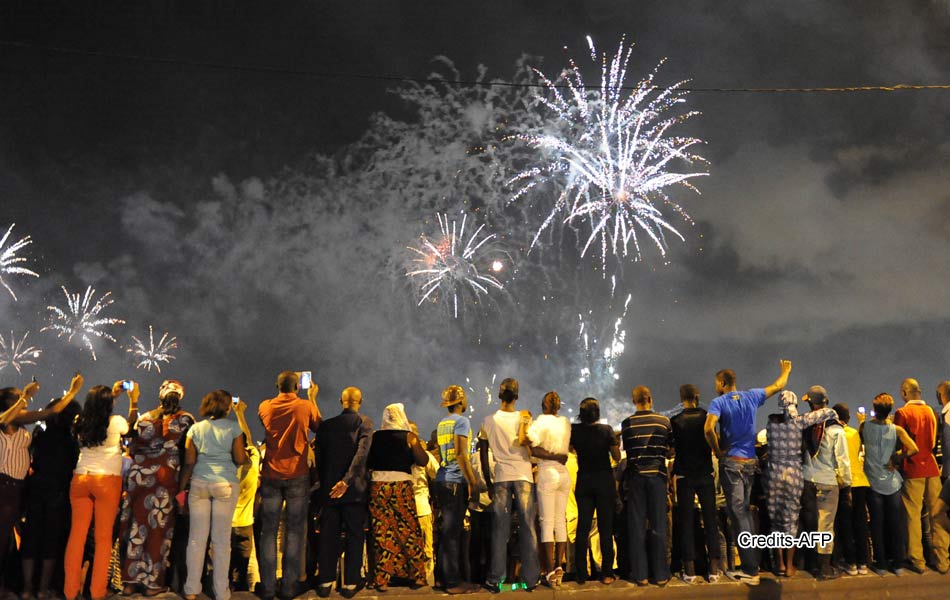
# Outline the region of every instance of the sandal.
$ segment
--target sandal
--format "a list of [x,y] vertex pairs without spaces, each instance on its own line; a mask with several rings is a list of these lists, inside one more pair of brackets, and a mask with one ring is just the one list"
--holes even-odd
[[560,565],[555,569],[556,579],[555,584],[558,588],[561,586],[564,575],[564,570]]
[[553,570],[545,575],[544,582],[547,586],[552,588],[556,586],[557,578],[557,570]]

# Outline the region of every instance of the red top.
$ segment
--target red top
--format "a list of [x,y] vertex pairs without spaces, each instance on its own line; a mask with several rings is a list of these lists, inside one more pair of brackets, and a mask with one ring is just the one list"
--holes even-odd
[[261,403],[258,413],[265,430],[265,450],[261,477],[284,480],[298,478],[308,475],[308,430],[316,432],[320,423],[316,406],[308,400],[302,399],[294,393],[282,393],[276,397]]
[[939,477],[939,468],[933,453],[936,435],[936,418],[933,410],[921,400],[910,400],[906,405],[895,412],[894,424],[905,429],[918,446],[919,452],[913,456],[904,458],[902,468],[904,477],[910,479],[932,477]]

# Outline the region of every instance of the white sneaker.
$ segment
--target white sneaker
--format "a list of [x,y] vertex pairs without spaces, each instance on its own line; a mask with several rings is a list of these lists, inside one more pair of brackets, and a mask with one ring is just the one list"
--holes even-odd
[[855,576],[859,574],[859,572],[855,564],[847,564],[844,570],[847,574],[851,576]]
[[713,584],[718,582],[722,576],[722,571],[717,571],[714,573],[710,573],[708,577],[708,579],[709,583]]
[[680,577],[682,581],[690,585],[698,583],[701,577],[694,575],[687,575],[684,571]]
[[869,572],[868,566],[863,564],[857,567],[857,573],[860,575],[867,575]]

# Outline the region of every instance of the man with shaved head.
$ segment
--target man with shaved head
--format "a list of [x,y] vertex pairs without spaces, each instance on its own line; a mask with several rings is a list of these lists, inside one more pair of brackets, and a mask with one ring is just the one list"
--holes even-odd
[[[901,395],[906,405],[895,412],[894,424],[905,429],[918,447],[919,453],[903,458],[902,471],[904,475],[903,500],[907,522],[909,569],[921,574],[926,566],[922,542],[921,517],[931,519],[931,511],[937,503],[941,488],[938,465],[933,452],[936,444],[937,420],[933,409],[921,400],[921,387],[915,379],[907,378],[901,384]],[[947,530],[932,525],[931,529],[937,570],[945,574],[950,568],[948,557],[949,538]]]
[[261,545],[259,551],[261,583],[261,597],[265,600],[272,598],[277,594],[277,533],[283,504],[287,505],[285,548],[283,554],[281,587],[278,594],[282,600],[289,600],[298,595],[297,584],[305,537],[309,490],[310,486],[308,458],[308,432],[317,430],[321,423],[321,415],[316,403],[318,388],[315,383],[307,390],[308,399],[298,397],[299,379],[297,372],[285,371],[278,375],[276,386],[280,394],[261,403],[258,414],[265,431],[265,448],[260,488],[262,500],[260,509],[261,531]]
[[[317,593],[320,598],[329,597],[333,583],[337,578],[337,566],[341,551],[345,550],[342,595],[347,598],[353,597],[361,588],[360,573],[362,565],[368,509],[367,480],[367,460],[374,428],[371,419],[359,413],[362,400],[361,389],[348,386],[341,394],[342,414],[325,421],[319,429],[316,440],[317,467],[321,483],[320,493],[322,509],[320,518],[319,569]],[[346,532],[345,549],[341,543],[341,532]]]

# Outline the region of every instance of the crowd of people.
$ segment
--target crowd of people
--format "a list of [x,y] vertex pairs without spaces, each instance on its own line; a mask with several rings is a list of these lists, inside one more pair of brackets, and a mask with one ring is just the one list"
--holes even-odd
[[[255,591],[262,600],[289,600],[311,589],[328,598],[335,587],[347,599],[368,586],[384,593],[390,585],[435,586],[450,594],[561,585],[563,580],[610,585],[620,576],[639,585],[666,585],[676,573],[687,584],[726,578],[758,585],[760,567],[788,577],[805,567],[822,581],[846,574],[949,572],[950,533],[950,380],[937,385],[938,411],[923,402],[919,382],[909,378],[900,385],[901,407],[885,392],[854,413],[846,403],[832,403],[826,390],[816,384],[803,395],[808,408],[799,413],[799,399],[786,389],[792,363],[782,360],[780,375],[770,386],[739,391],[734,371],[726,369],[715,374],[716,397],[703,409],[696,385],[680,386],[680,409],[671,418],[654,410],[651,389],[640,385],[632,390],[634,412],[615,429],[601,418],[597,399],[584,398],[573,422],[561,414],[562,400],[554,390],[541,397],[537,417],[520,402],[518,380],[505,378],[498,389],[499,409],[473,425],[464,388],[450,384],[441,394],[442,417],[426,441],[399,402],[385,406],[379,430],[361,410],[362,392],[354,386],[342,390],[339,415],[325,419],[318,405],[316,383],[301,391],[299,374],[288,370],[277,377],[277,395],[258,405],[265,438],[256,444],[246,419],[246,403],[219,389],[202,397],[197,419],[181,408],[186,388],[177,380],[164,381],[153,409],[140,414],[138,383],[91,386],[81,406],[75,400],[85,382],[77,372],[65,394],[40,410],[28,406],[40,384],[0,389],[0,573],[3,592],[28,600],[104,598],[112,591],[153,596],[173,590],[192,600],[202,593],[226,600],[234,590]],[[790,543],[752,544],[750,536],[792,540],[812,531],[828,535],[812,548]],[[771,396],[778,400],[764,430],[756,429],[756,414]],[[127,417],[115,410],[123,394],[129,400]]]

